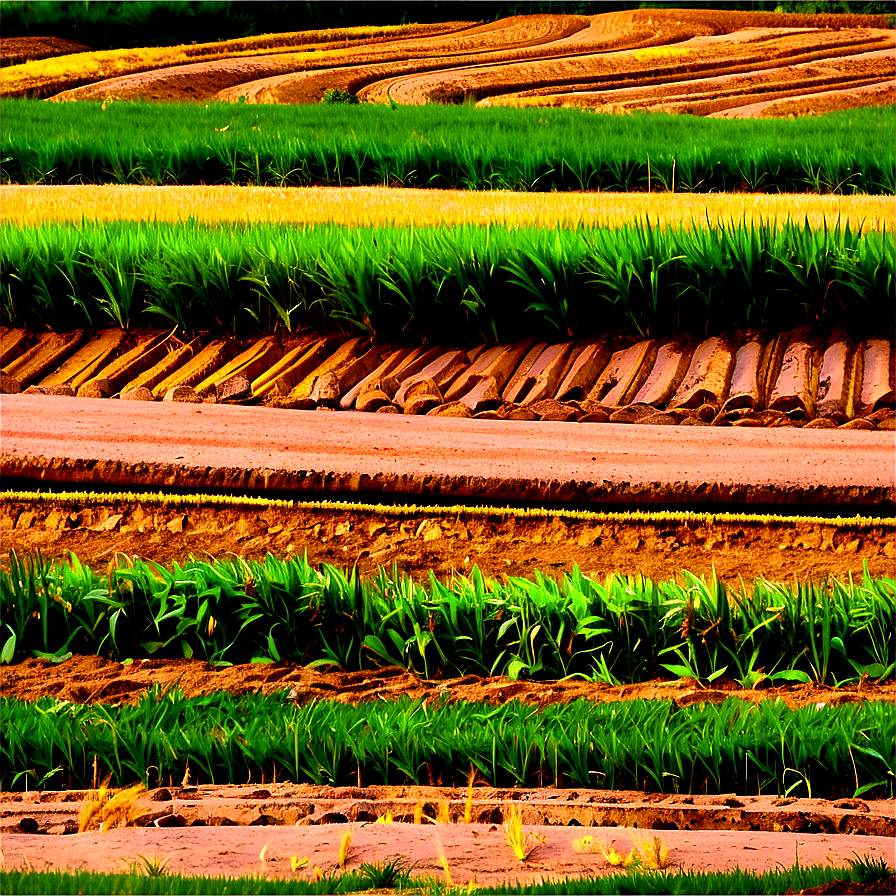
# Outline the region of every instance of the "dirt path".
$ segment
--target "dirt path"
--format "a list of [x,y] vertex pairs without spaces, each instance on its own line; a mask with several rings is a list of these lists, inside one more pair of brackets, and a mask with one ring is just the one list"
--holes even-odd
[[479,420],[342,413],[290,412],[260,407],[122,402],[21,394],[2,397],[3,473],[59,482],[117,486],[138,482],[145,486],[235,487],[255,490],[369,492],[475,497],[481,500],[535,499],[627,503],[783,503],[892,506],[894,495],[893,436],[886,432],[834,432],[821,430],[652,427],[608,424],[592,429],[560,423]]
[[631,829],[616,827],[572,828],[527,824],[526,829],[544,838],[544,844],[524,863],[518,862],[505,842],[500,823],[424,825],[401,824],[327,824],[316,826],[225,826],[217,825],[182,827],[151,827],[67,836],[3,833],[3,855],[6,869],[123,871],[140,855],[165,861],[170,872],[211,875],[255,875],[262,871],[259,856],[266,843],[264,872],[271,877],[290,877],[290,856],[310,859],[294,878],[313,881],[315,868],[338,874],[337,856],[346,830],[354,831],[346,869],[357,870],[362,862],[384,862],[399,858],[418,875],[444,879],[436,837],[441,841],[454,883],[498,884],[508,880],[531,883],[574,876],[619,873],[597,855],[578,854],[572,843],[586,834],[627,854],[636,835],[649,839],[656,834],[667,845],[672,870],[715,871],[741,869],[759,872],[792,867],[797,859],[802,866],[821,864],[844,867],[857,855],[892,861],[893,841],[889,837],[852,834],[821,834],[722,830],[706,831]]

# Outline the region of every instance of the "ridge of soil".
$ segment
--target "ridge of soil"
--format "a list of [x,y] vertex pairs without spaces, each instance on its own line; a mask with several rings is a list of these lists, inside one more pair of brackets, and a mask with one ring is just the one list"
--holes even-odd
[[[498,420],[688,426],[894,430],[893,339],[877,336],[857,342],[839,329],[801,327],[786,333],[737,332],[705,339],[683,335],[644,341],[631,334],[610,334],[564,343],[536,343],[536,336],[511,344],[458,348],[372,344],[368,338],[310,334],[301,337],[217,338],[207,331],[186,345],[163,331],[79,330],[63,333],[1,328],[3,393],[65,397],[159,400],[178,403],[256,405],[287,410],[321,410]],[[127,413],[111,405],[109,413]]]
[[1,667],[2,695],[30,701],[49,696],[66,702],[136,704],[154,685],[165,689],[178,688],[189,698],[224,690],[236,695],[287,691],[289,699],[299,705],[322,699],[349,704],[405,698],[444,702],[489,702],[497,705],[515,700],[541,707],[584,699],[597,703],[626,702],[637,700],[672,700],[678,707],[707,703],[718,704],[731,697],[758,704],[766,700],[780,700],[792,708],[814,705],[841,705],[893,699],[893,684],[867,682],[833,688],[807,683],[745,690],[731,679],[717,679],[707,688],[690,679],[658,680],[618,686],[578,680],[533,681],[471,675],[453,679],[424,679],[397,666],[353,672],[323,671],[284,661],[277,663],[250,663],[219,667],[200,660],[139,659],[124,663],[97,656],[75,656],[55,665],[45,659],[31,659]]
[[306,555],[310,564],[354,565],[363,575],[394,564],[412,576],[426,579],[431,571],[444,578],[477,566],[487,576],[533,576],[537,570],[557,577],[577,564],[587,575],[601,578],[612,572],[639,573],[654,579],[675,578],[684,570],[733,582],[763,577],[775,580],[823,580],[829,577],[861,576],[866,563],[872,576],[894,576],[896,552],[893,526],[883,521],[858,528],[822,519],[726,523],[649,521],[596,522],[548,517],[483,516],[433,509],[409,516],[404,510],[331,510],[323,509],[160,506],[151,500],[83,502],[73,499],[58,500],[48,496],[40,501],[4,500],[0,509],[1,559],[39,550],[45,558],[63,560],[73,551],[83,563],[101,566],[121,554],[150,558],[159,563],[182,562],[192,557],[239,555],[248,559],[263,559],[268,553]]
[[0,67],[22,64],[28,61],[55,57],[91,51],[91,47],[70,39],[50,36],[19,36],[13,37],[5,36],[0,44]]
[[[896,829],[894,800],[793,798],[788,796],[690,795],[617,790],[538,788],[495,788],[482,784],[473,786],[471,820],[480,824],[502,825],[509,804],[522,807],[524,824],[556,827],[647,828],[659,831],[754,831],[894,837]],[[432,823],[441,804],[450,824],[463,823],[467,793],[465,788],[409,785],[403,786],[329,787],[264,782],[260,785],[171,785],[150,790],[139,798],[136,827],[269,826],[290,825],[302,827],[352,823],[367,824],[389,813],[396,823],[412,823],[415,807],[421,804],[424,825]],[[55,835],[75,832],[80,812],[90,790],[3,792],[2,829],[4,833],[40,833]]]

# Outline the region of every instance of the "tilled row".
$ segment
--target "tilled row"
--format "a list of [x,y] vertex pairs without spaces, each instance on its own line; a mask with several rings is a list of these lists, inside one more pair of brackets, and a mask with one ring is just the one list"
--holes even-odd
[[664,341],[613,336],[550,345],[532,336],[509,345],[463,348],[379,345],[367,338],[314,334],[287,337],[267,336],[253,341],[216,339],[202,334],[188,343],[162,332],[127,333],[121,330],[37,334],[24,330],[2,331],[2,390],[138,400],[257,403],[283,408],[341,410],[499,419],[699,425],[797,426],[894,429],[894,348],[892,338],[871,338],[856,342],[842,334],[797,330],[784,334],[748,332],[699,340],[685,337]]

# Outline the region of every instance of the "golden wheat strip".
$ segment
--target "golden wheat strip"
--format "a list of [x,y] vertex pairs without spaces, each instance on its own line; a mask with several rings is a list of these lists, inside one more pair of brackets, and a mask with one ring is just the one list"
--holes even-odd
[[855,529],[880,528],[896,528],[896,517],[792,516],[776,514],[718,513],[683,511],[658,511],[607,512],[530,507],[522,508],[482,505],[470,506],[464,505],[436,506],[375,504],[346,501],[308,501],[273,499],[256,496],[119,492],[50,492],[9,490],[0,493],[0,502],[35,503],[76,503],[95,506],[112,503],[129,503],[163,507],[225,507],[237,509],[263,508],[349,512],[369,512],[384,516],[404,517],[493,516],[538,519],[557,519],[602,523],[692,523],[708,525],[723,524],[809,524]]
[[881,230],[892,222],[892,197],[800,194],[654,194],[602,193],[598,194],[482,192],[371,187],[306,188],[92,185],[54,186],[3,185],[0,189],[4,220],[24,226],[50,221],[81,221],[147,220],[181,222],[191,218],[203,223],[237,222],[241,223],[342,224],[361,226],[440,226],[498,224],[541,227],[614,226],[645,218],[663,225],[716,222],[807,220],[813,228],[838,222],[866,230]]

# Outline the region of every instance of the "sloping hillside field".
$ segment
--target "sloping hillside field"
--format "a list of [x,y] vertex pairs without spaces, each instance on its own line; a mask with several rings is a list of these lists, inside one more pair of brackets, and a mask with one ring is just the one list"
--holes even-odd
[[896,523],[894,19],[891,15],[735,11],[654,9],[499,16],[494,3],[450,6],[443,22],[389,24],[389,4],[376,4],[376,25],[356,20],[362,4],[301,4],[327,30],[258,34],[253,21],[298,23],[293,9],[256,4],[5,4],[0,152],[0,372],[3,488],[0,512],[0,888],[3,892],[454,893],[495,892],[892,893],[896,770]]
[[425,28],[382,29],[371,38],[370,28],[329,35],[301,33],[223,44],[119,53],[111,51],[41,59],[7,68],[2,89],[3,96],[41,95],[63,101],[88,99],[215,100],[278,103],[316,103],[328,88],[348,90],[372,101],[421,104],[432,101],[578,106],[616,111],[637,109],[702,114],[788,115],[798,100],[817,112],[893,102],[893,31],[885,16],[820,15],[646,9],[585,16],[557,15],[518,16],[485,25],[465,21]]

